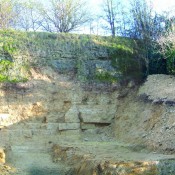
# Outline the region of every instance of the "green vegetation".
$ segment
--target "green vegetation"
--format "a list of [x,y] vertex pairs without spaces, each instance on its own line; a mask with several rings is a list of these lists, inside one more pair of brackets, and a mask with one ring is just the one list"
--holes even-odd
[[12,56],[15,54],[17,54],[20,50],[19,46],[23,44],[23,42],[25,42],[26,37],[26,33],[20,31],[5,29],[7,30],[0,30],[0,51],[1,53],[8,54]]
[[0,30],[0,82],[9,82],[14,83],[27,81],[27,69],[26,71],[24,70],[25,60],[22,59],[20,55],[22,55],[24,52],[24,47],[26,47],[27,46],[23,43],[28,43],[26,42],[27,40],[26,33],[13,30]]
[[101,82],[108,83],[113,83],[117,82],[117,77],[111,73],[106,71],[107,72],[104,71],[102,72],[100,72],[96,73],[96,75],[95,79]]
[[141,47],[139,40],[130,39],[130,38],[117,37],[112,39],[112,44],[108,46],[110,51],[110,52],[109,56],[112,63],[112,66],[116,68],[116,70],[120,76],[120,79],[131,79],[142,80],[145,76],[145,70],[144,61],[145,63],[144,56],[144,51]]
[[[59,60],[63,58],[67,60],[72,59],[76,60],[77,76],[80,80],[86,81],[93,80],[103,82],[115,83],[121,79],[126,80],[134,79],[139,81],[146,77],[147,73],[146,62],[147,60],[146,55],[149,59],[149,73],[162,73],[175,74],[175,51],[173,41],[169,41],[165,48],[163,53],[159,50],[163,50],[160,42],[155,44],[154,49],[147,51],[145,50],[143,42],[141,39],[133,39],[125,37],[112,37],[89,35],[81,35],[64,33],[58,34],[53,34],[45,32],[23,32],[12,30],[0,30],[0,82],[16,82],[27,81],[31,66],[52,66],[52,60]],[[105,52],[109,54],[105,56],[97,58],[95,59],[104,60],[110,60],[115,71],[107,71],[106,69],[100,68],[95,72],[94,77],[86,77],[85,73],[86,71],[85,62],[89,60],[89,61],[94,59],[94,50],[98,52]]]
[[[1,7],[0,14],[0,60],[8,60],[14,63],[8,65],[8,71],[15,72],[9,80],[18,79],[23,76],[20,70],[24,70],[25,65],[32,66],[43,66],[47,65],[52,66],[51,60],[59,60],[60,58],[73,59],[77,61],[77,76],[89,81],[94,77],[86,76],[86,69],[85,60],[93,60],[97,49],[99,52],[108,51],[108,55],[98,56],[98,60],[111,60],[113,66],[116,70],[116,75],[120,75],[121,79],[132,79],[141,80],[150,74],[162,73],[175,75],[175,42],[173,34],[175,29],[175,16],[169,12],[158,14],[152,5],[152,3],[145,0],[131,0],[126,9],[122,7],[122,2],[113,0],[102,0],[102,13],[100,18],[106,22],[103,27],[99,25],[98,27],[93,26],[94,21],[99,24],[98,19],[90,19],[94,17],[85,8],[87,4],[80,0],[60,0],[60,2],[49,0],[50,4],[47,8],[44,3],[32,1],[28,2],[22,2],[18,0],[0,0]],[[83,27],[86,22],[90,28],[90,33],[97,33],[102,30],[106,30],[107,34],[111,33],[112,37],[107,37],[91,35],[86,35],[69,34],[67,33]],[[94,79],[98,79],[101,81],[114,81],[110,79],[120,78],[112,74],[108,75],[103,69],[102,73],[95,75]],[[0,78],[3,80],[9,79],[6,74]],[[19,31],[10,29],[24,29],[26,32]],[[30,68],[27,68],[25,78],[27,78],[27,73]]]
[[7,82],[9,79],[8,73],[8,69],[10,69],[12,65],[12,62],[7,60],[1,60],[0,63],[0,82]]
[[22,82],[26,82],[27,80],[27,78],[19,76],[13,76],[9,73],[12,71],[13,71],[14,63],[8,60],[1,60],[0,63],[0,82],[9,82],[13,83]]
[[0,81],[7,81],[11,82],[26,81],[30,70],[30,67],[35,66],[43,66],[47,65],[51,66],[51,60],[58,60],[61,58],[66,57],[66,59],[71,59],[73,58],[77,60],[77,71],[79,74],[80,80],[85,80],[87,81],[93,77],[85,77],[84,75],[85,67],[82,67],[85,60],[89,60],[94,59],[93,50],[105,51],[108,52],[108,56],[98,59],[109,60],[110,58],[112,66],[115,68],[115,72],[109,72],[105,70],[97,71],[92,79],[102,82],[108,82],[113,83],[117,81],[120,77],[125,78],[135,78],[140,79],[143,77],[142,68],[142,59],[137,57],[138,52],[137,47],[137,41],[128,38],[120,37],[106,37],[91,35],[82,35],[62,33],[58,35],[45,32],[22,32],[11,30],[2,30],[0,33],[0,52],[2,63],[2,65]]
[[165,65],[166,73],[169,74],[175,75],[175,34],[172,30],[172,32],[169,32],[168,35],[163,36],[160,38],[159,38],[158,42],[160,50],[159,48],[159,54],[161,55],[162,59],[165,63]]

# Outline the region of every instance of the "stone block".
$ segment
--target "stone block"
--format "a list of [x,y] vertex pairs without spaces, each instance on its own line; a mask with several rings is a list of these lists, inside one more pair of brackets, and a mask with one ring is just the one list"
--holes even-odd
[[[52,60],[51,63],[55,69],[56,68],[59,72],[63,72],[64,73],[65,72],[74,71],[74,70],[76,66],[76,61],[72,59],[67,59],[69,60],[60,59],[62,60]],[[71,55],[66,55],[63,57],[71,57]]]
[[114,106],[106,105],[97,105],[93,106],[83,105],[85,106],[81,105],[79,110],[80,112],[80,118],[82,122],[87,123],[99,123],[110,124],[114,118],[116,113],[116,108]]
[[17,130],[9,130],[9,137],[11,138],[15,138],[23,136],[22,135],[22,130],[15,129]]
[[101,60],[97,59],[93,60],[87,59],[89,60],[84,60],[79,62],[78,77],[80,80],[93,79],[94,79],[94,78],[99,71],[107,72],[111,74],[111,75],[115,75],[116,74],[116,70],[111,66],[111,61],[107,60]]
[[59,132],[59,136],[60,138],[64,138],[65,141],[72,142],[76,142],[74,141],[81,138],[81,132],[78,128],[77,130],[63,130]]
[[41,135],[39,136],[45,136],[55,134],[58,132],[58,128],[57,130],[53,129],[42,130],[40,129],[34,129],[36,130],[32,130],[32,135],[37,136]]
[[76,130],[63,130],[59,132],[60,135],[65,136],[76,135],[80,135],[80,130],[78,129]]
[[26,128],[33,130],[34,129],[46,129],[46,124],[44,123],[45,124],[41,123],[25,123]]
[[48,123],[47,125],[47,129],[50,130],[58,130],[59,126],[59,123]]
[[59,123],[59,128],[60,132],[62,130],[75,130],[80,129],[80,123]]
[[80,121],[79,116],[78,118],[79,111],[78,111],[76,106],[72,106],[65,115],[65,122],[74,123],[79,123]]
[[91,129],[95,129],[96,128],[95,124],[87,123],[88,124],[84,123],[81,123],[81,129],[84,130]]

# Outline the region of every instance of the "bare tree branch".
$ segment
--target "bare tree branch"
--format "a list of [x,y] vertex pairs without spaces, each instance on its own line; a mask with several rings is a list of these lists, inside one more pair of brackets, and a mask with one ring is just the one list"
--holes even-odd
[[45,20],[44,20],[42,25],[44,29],[48,31],[65,32],[69,32],[76,29],[80,27],[86,23],[90,20],[90,16],[86,8],[86,4],[84,1],[80,0],[50,0],[50,8],[48,9],[44,8],[41,10],[41,14],[43,15]]

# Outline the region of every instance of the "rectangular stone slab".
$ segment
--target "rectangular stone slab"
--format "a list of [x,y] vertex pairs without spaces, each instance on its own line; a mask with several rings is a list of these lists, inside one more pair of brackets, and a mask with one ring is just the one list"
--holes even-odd
[[116,112],[116,108],[114,106],[106,105],[97,105],[93,106],[83,105],[85,106],[81,106],[79,110],[80,112],[80,118],[82,122],[87,123],[104,123],[109,124],[111,123],[113,118],[115,117]]
[[65,122],[70,123],[79,123],[80,122],[79,118],[78,114],[79,116],[79,111],[78,111],[76,106],[72,106],[67,112],[65,115]]
[[60,132],[62,130],[75,130],[80,129],[80,123],[59,123],[59,128]]
[[95,129],[96,128],[95,124],[87,123],[81,123],[81,129],[84,130],[91,129]]

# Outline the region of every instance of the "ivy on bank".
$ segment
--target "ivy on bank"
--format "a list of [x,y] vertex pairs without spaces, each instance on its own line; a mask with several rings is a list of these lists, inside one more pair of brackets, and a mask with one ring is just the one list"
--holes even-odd
[[19,60],[18,57],[22,52],[22,51],[20,48],[21,45],[23,45],[27,38],[26,39],[26,34],[23,32],[7,29],[9,30],[0,30],[0,82],[10,82],[12,83],[23,82],[27,81],[27,76],[22,74],[21,70],[24,70],[24,65],[26,64],[24,60]]

